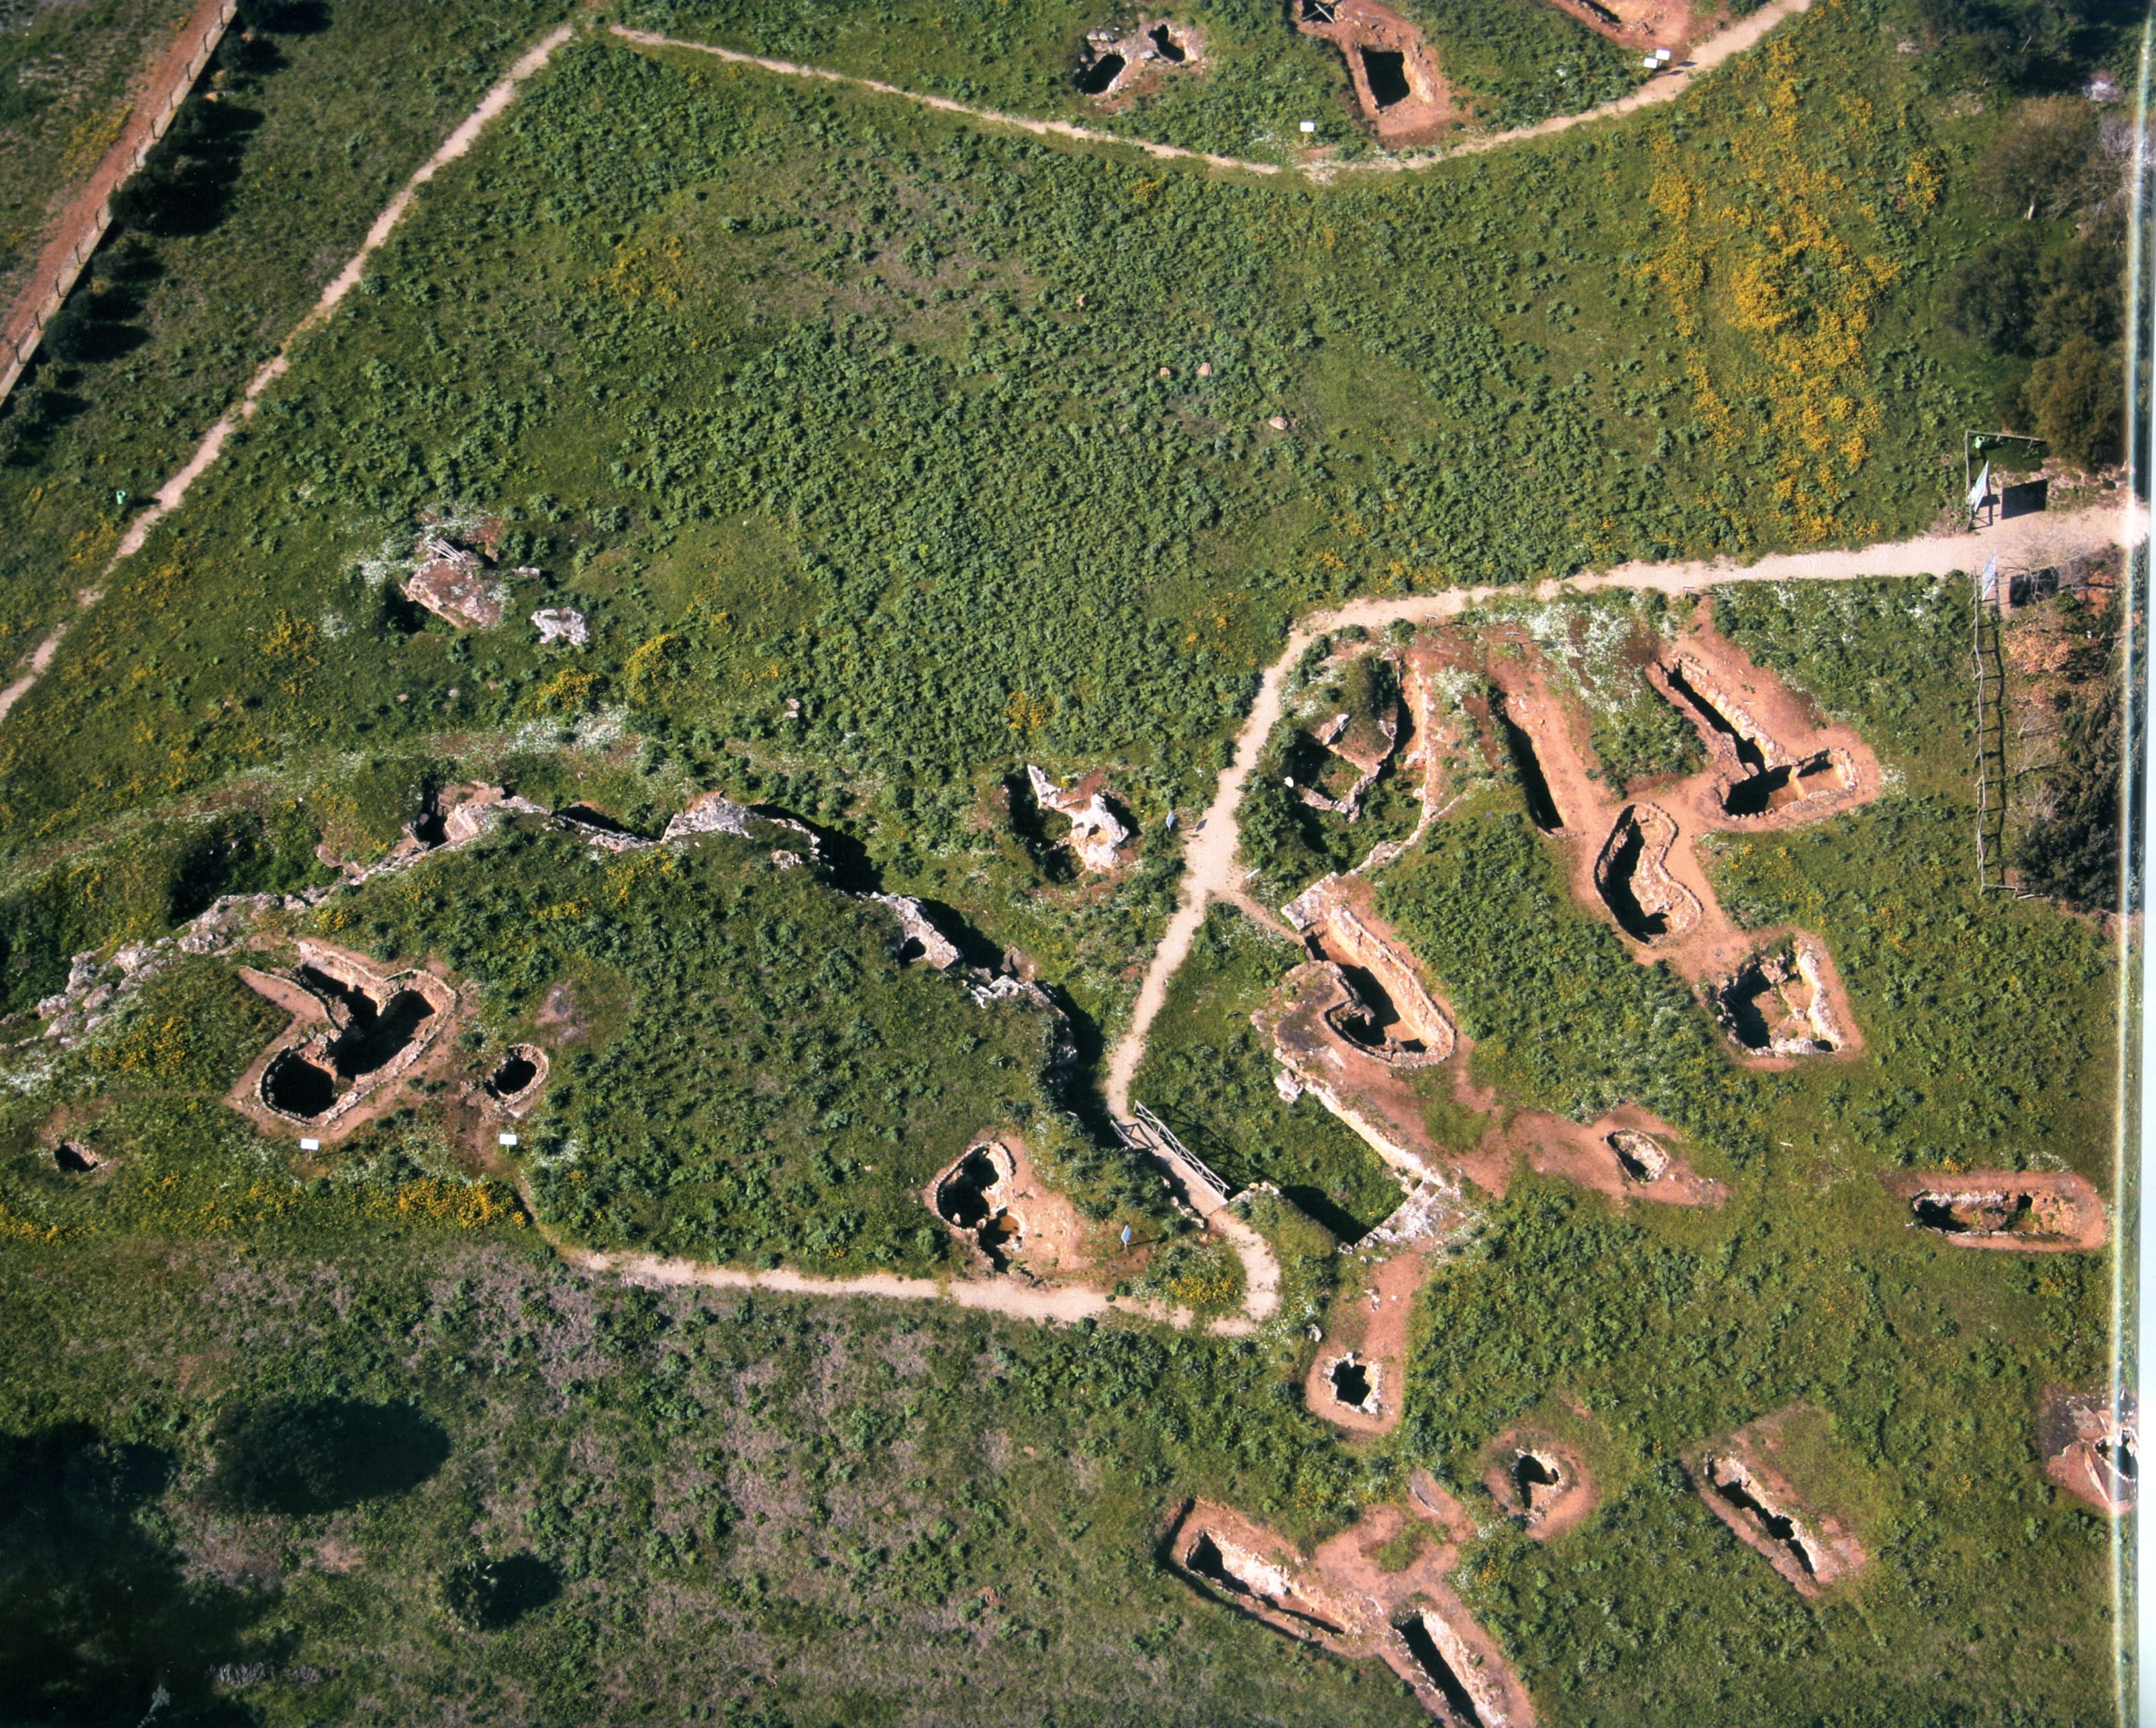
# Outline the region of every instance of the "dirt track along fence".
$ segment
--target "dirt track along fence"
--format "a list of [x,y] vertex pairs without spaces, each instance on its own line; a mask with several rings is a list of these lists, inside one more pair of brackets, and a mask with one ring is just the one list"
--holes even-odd
[[8,310],[0,342],[0,403],[5,403],[110,226],[113,196],[144,164],[167,131],[237,14],[237,0],[202,0],[172,45],[154,65],[124,132],[69,203],[16,302]]

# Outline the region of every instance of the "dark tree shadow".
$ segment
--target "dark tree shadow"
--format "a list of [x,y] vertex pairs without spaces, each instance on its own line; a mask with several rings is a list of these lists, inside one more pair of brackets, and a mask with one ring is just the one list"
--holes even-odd
[[527,1614],[553,1602],[561,1594],[561,1580],[555,1568],[548,1562],[526,1551],[490,1561],[476,1562],[454,1569],[444,1580],[444,1597],[448,1606],[459,1619],[477,1630],[490,1632],[506,1628]]
[[173,1475],[173,1458],[159,1448],[108,1442],[90,1427],[77,1423],[25,1436],[0,1435],[0,1722],[134,1728],[161,1688],[169,1695],[162,1720],[201,1724],[244,1724],[249,1713],[211,1695],[211,1671],[241,1654],[241,1639],[263,1605],[236,1592],[187,1584],[178,1556],[152,1536],[145,1520]]
[[280,1400],[228,1410],[219,1418],[213,1439],[212,1498],[237,1509],[294,1515],[329,1511],[407,1492],[431,1478],[449,1455],[449,1437],[440,1426],[410,1404],[372,1405],[346,1399],[301,1401]]

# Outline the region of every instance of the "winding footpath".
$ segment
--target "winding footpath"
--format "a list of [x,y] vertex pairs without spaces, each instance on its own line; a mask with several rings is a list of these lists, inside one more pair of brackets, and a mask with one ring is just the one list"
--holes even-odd
[[1460,588],[1421,597],[1359,600],[1300,620],[1265,674],[1211,804],[1188,841],[1178,907],[1145,974],[1129,1026],[1110,1052],[1104,1085],[1110,1107],[1119,1119],[1131,1114],[1131,1086],[1144,1057],[1147,1037],[1214,898],[1240,897],[1245,877],[1237,865],[1240,807],[1259,754],[1281,717],[1286,677],[1313,639],[1346,626],[1380,627],[1396,621],[1434,622],[1453,617],[1484,602],[1528,596],[1544,600],[1611,589],[1654,590],[1674,596],[1727,583],[1822,581],[1869,577],[1916,577],[1974,568],[1995,554],[2003,573],[2038,568],[2111,547],[2138,544],[2148,525],[2130,507],[2020,517],[1977,533],[1934,534],[1853,550],[1771,555],[1748,566],[1705,561],[1630,563],[1601,573],[1535,586]]
[[1270,177],[1296,171],[1322,184],[1348,174],[1418,170],[1461,156],[1477,154],[1674,101],[1699,77],[1755,44],[1784,19],[1808,10],[1813,0],[1778,0],[1700,44],[1682,64],[1653,78],[1625,96],[1572,114],[1555,116],[1531,126],[1476,135],[1454,146],[1343,162],[1316,154],[1291,169],[1278,162],[1233,157],[1166,144],[1074,122],[1016,115],[913,90],[886,81],[618,25],[609,26],[613,34],[643,47],[690,51],[786,77],[834,84],[901,100],[927,109],[1040,136],[1134,148],[1158,159],[1188,161],[1223,170]]
[[[1189,837],[1177,908],[1147,969],[1130,1024],[1110,1052],[1105,1079],[1108,1102],[1119,1120],[1131,1118],[1131,1083],[1143,1060],[1147,1037],[1212,900],[1224,897],[1263,918],[1246,896],[1236,861],[1240,805],[1258,755],[1281,716],[1286,675],[1314,637],[1345,626],[1444,620],[1488,600],[1629,588],[1679,594],[1722,582],[1830,580],[1863,576],[1916,576],[1970,567],[1995,553],[2005,571],[2034,568],[2112,546],[2138,544],[2147,524],[2129,512],[2108,509],[2021,518],[1979,534],[1938,534],[1852,551],[1770,556],[1747,567],[1706,563],[1639,563],[1535,588],[1474,588],[1404,599],[1363,599],[1301,620],[1266,672],[1209,808]],[[1188,1329],[1196,1323],[1189,1310],[1130,1300],[1081,1286],[1032,1286],[1002,1279],[936,1281],[883,1273],[825,1279],[788,1268],[746,1270],[649,1254],[611,1254],[577,1247],[543,1225],[540,1233],[571,1266],[640,1284],[766,1290],[826,1297],[945,1303],[1035,1323],[1069,1324],[1114,1314]],[[139,551],[155,527],[173,511],[289,366],[296,342],[330,318],[429,180],[465,152],[576,31],[565,24],[527,52],[395,194],[345,267],[119,542],[105,574]],[[1687,64],[1614,103],[1517,131],[1481,136],[1446,150],[1368,162],[1306,162],[1299,172],[1322,183],[1347,172],[1415,169],[1673,100],[1698,76],[1753,44],[1811,0],[1779,0],[1702,45]],[[858,87],[988,124],[1270,177],[1290,172],[1279,164],[1221,157],[1066,123],[1001,114],[884,83],[613,26],[614,34],[644,46],[687,49],[778,74]],[[1214,1335],[1248,1336],[1279,1311],[1280,1269],[1265,1238],[1231,1210],[1215,1206],[1205,1221],[1236,1249],[1246,1273],[1243,1311],[1207,1323]],[[0,693],[3,721],[54,659],[68,625],[64,621],[35,647]],[[79,593],[78,610],[96,604],[100,589]]]

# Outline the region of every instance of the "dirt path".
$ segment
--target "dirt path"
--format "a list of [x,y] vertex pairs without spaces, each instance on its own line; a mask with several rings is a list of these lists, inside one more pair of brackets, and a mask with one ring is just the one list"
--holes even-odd
[[1286,676],[1315,637],[1349,625],[1378,629],[1397,620],[1432,621],[1450,618],[1486,600],[1614,589],[1651,589],[1675,595],[1723,583],[1827,580],[1866,576],[1916,576],[1974,567],[1995,553],[2004,569],[2035,568],[2113,545],[2138,543],[2148,525],[2131,507],[2021,517],[1977,533],[1934,534],[1856,550],[1771,555],[1746,567],[1703,560],[1663,564],[1640,563],[1534,588],[1474,588],[1405,599],[1361,600],[1301,620],[1266,672],[1210,807],[1192,830],[1176,911],[1146,973],[1128,1026],[1109,1053],[1104,1085],[1110,1106],[1119,1118],[1130,1115],[1130,1087],[1144,1055],[1147,1036],[1164,1001],[1168,983],[1184,962],[1212,898],[1240,897],[1244,875],[1237,865],[1240,807],[1250,775],[1282,711]]
[[[1476,154],[1676,100],[1699,77],[1752,46],[1785,18],[1808,10],[1813,0],[1779,0],[1701,44],[1685,64],[1651,80],[1623,98],[1572,115],[1556,116],[1532,126],[1481,135],[1455,145],[1379,159],[1340,162],[1321,157],[1300,164],[1298,171],[1317,182],[1327,183],[1344,174],[1421,169],[1459,156]],[[1287,171],[1281,164],[1211,154],[1070,122],[1019,116],[912,90],[881,80],[615,25],[612,33],[642,46],[692,51],[782,75],[841,85],[906,100],[926,108],[1039,136],[1133,147],[1155,157],[1199,162],[1219,169],[1273,177]]]
[[0,403],[4,401],[38,347],[45,328],[64,304],[110,225],[111,198],[141,165],[166,131],[237,13],[237,0],[200,0],[171,44],[148,70],[123,133],[67,203],[0,329]]
[[[953,1279],[947,1282],[875,1273],[848,1278],[820,1278],[785,1268],[752,1271],[676,1257],[598,1252],[571,1244],[539,1219],[530,1186],[521,1180],[515,1185],[536,1229],[567,1263],[583,1272],[653,1287],[761,1289],[833,1299],[860,1297],[886,1300],[949,1303],[959,1308],[1039,1324],[1073,1324],[1114,1312],[1183,1329],[1192,1328],[1195,1318],[1188,1309],[1116,1298],[1083,1286],[1027,1285],[1002,1279]],[[1246,1337],[1278,1307],[1277,1273],[1269,1291],[1246,1290],[1245,1314],[1216,1318],[1204,1328],[1212,1336]]]
[[[295,343],[327,321],[341,301],[358,283],[368,258],[385,242],[408,210],[418,190],[444,167],[466,154],[488,124],[509,105],[521,84],[543,68],[556,51],[574,34],[574,27],[564,24],[521,57],[399,190],[369,229],[360,248],[281,342],[279,351],[251,379],[239,400],[208,429],[188,460],[159,488],[153,502],[131,522],[105,568],[106,575],[141,548],[153,529],[180,505],[194,482],[214,463],[232,432],[254,417],[265,389],[289,369]],[[0,720],[30,691],[49,665],[67,626],[63,622],[23,663],[23,673],[0,692]],[[79,598],[81,610],[95,604],[101,591],[85,589]]]

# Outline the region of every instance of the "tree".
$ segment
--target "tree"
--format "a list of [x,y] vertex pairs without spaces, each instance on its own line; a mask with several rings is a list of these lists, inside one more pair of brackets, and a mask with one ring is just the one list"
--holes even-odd
[[2124,416],[2123,365],[2118,348],[2102,346],[2084,335],[2070,337],[2056,352],[2037,362],[2023,391],[2023,402],[2039,433],[2049,441],[2056,455],[2086,471],[2118,460],[2121,452]]

